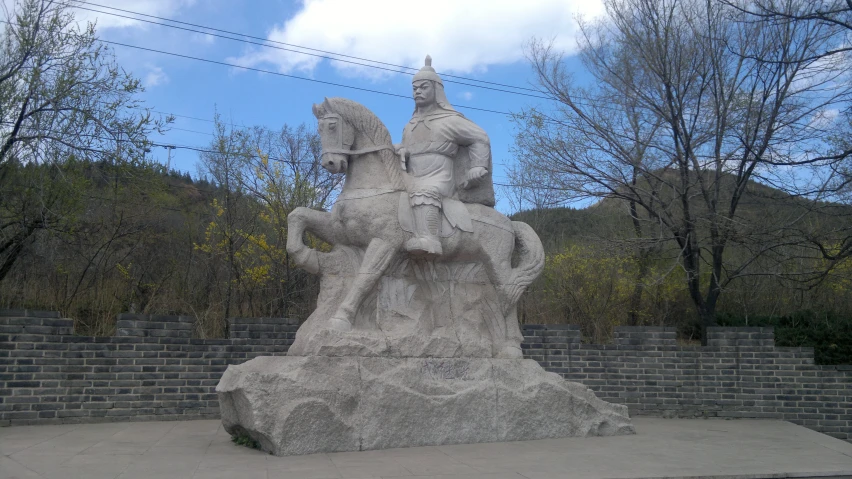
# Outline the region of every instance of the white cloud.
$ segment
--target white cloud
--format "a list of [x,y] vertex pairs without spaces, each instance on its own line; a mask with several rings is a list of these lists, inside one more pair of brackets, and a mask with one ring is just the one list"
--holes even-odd
[[459,97],[467,101],[468,101],[472,100],[473,96],[474,96],[472,92],[468,91],[463,91],[458,94]]
[[146,65],[148,71],[143,80],[143,85],[147,88],[155,87],[155,86],[167,83],[169,82],[169,78],[162,68],[154,65]]
[[819,129],[829,127],[835,122],[839,115],[840,111],[835,108],[825,108],[817,111],[813,114],[809,123],[810,127]]
[[211,45],[215,43],[216,37],[210,34],[194,33],[189,36],[193,42],[202,44],[207,45]]
[[[194,4],[196,0],[108,0],[110,1],[93,2],[128,11],[163,17],[170,17],[175,15],[183,8]],[[153,25],[147,23],[134,20],[128,18],[81,9],[75,9],[75,19],[83,25],[89,22],[96,23],[98,31],[113,28],[146,28]],[[129,13],[111,9],[82,4],[81,7],[127,16],[135,16]],[[160,21],[154,18],[143,17],[153,21]]]
[[[523,59],[523,45],[534,37],[555,40],[558,48],[568,51],[575,50],[576,14],[589,18],[603,14],[602,0],[431,0],[427,2],[413,2],[397,0],[303,0],[302,8],[293,16],[271,30],[267,39],[397,64],[420,67],[427,52],[434,58],[433,66],[439,71],[469,72],[485,69],[490,65],[507,64]],[[280,50],[256,48],[233,60],[248,66],[272,63],[282,72],[314,70],[320,58]],[[349,74],[375,76],[377,71],[334,61],[335,68]]]

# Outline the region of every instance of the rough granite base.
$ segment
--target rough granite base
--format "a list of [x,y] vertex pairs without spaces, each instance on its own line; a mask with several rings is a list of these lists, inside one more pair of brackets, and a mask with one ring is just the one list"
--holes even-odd
[[563,380],[558,374],[546,372],[536,361],[522,359],[341,357],[305,356],[301,357],[259,357],[240,365],[228,367],[217,387],[223,425],[231,435],[249,434],[267,452],[277,455],[289,455],[451,444],[527,440],[562,437],[619,435],[635,433],[625,406],[605,402],[583,385]]

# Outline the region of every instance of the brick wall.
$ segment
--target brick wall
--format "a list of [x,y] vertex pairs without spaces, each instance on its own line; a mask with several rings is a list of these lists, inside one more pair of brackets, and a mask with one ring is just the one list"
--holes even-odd
[[[73,336],[71,319],[60,318],[58,313],[20,310],[0,310],[0,425],[63,422],[213,418],[219,414],[215,386],[226,367],[261,355],[283,355],[293,340],[298,324],[281,318],[242,318],[229,320],[229,339],[194,339],[191,317],[121,314],[118,319],[116,337]],[[617,328],[613,345],[582,344],[579,328],[571,325],[525,325],[524,356],[539,361],[546,369],[588,386],[605,400],[627,405],[635,415],[771,418],[784,419],[842,439],[852,440],[852,366],[815,366],[811,348],[775,348],[773,331],[768,328],[712,328],[708,333],[708,347],[678,347],[673,328]]]
[[526,356],[537,360],[547,369],[560,374],[567,379],[585,384],[603,399],[628,406],[632,414],[683,417],[769,418],[787,420],[841,439],[852,440],[852,366],[816,366],[811,348],[775,348],[773,328],[709,328],[708,347],[678,346],[674,328],[622,327],[615,330],[614,344],[601,345],[581,344],[579,327],[568,325],[537,326],[529,325],[524,328],[525,340],[523,347]]
[[59,317],[58,313],[20,310],[0,310],[0,425],[58,422],[77,422],[211,418],[218,417],[218,401],[214,389],[227,365],[240,363],[257,356],[285,354],[295,335],[298,324],[281,318],[242,318],[229,320],[230,339],[192,339],[192,318],[187,317],[119,314],[116,337],[73,336],[73,320]]

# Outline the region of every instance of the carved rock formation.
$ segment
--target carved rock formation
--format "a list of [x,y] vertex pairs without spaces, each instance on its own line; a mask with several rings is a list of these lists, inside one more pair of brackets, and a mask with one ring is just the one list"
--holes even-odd
[[526,440],[561,437],[630,434],[634,432],[626,407],[602,401],[583,385],[565,381],[555,373],[547,373],[533,360],[470,358],[391,358],[306,356],[302,357],[260,357],[238,366],[230,366],[217,387],[223,424],[231,435],[247,434],[259,443],[262,449],[276,455],[287,455],[433,445]]

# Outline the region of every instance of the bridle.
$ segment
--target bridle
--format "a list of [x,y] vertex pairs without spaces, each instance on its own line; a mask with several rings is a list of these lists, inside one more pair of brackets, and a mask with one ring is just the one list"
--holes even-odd
[[[344,147],[351,147],[351,144],[349,145],[344,144],[343,139],[343,128],[336,128],[337,139],[336,143],[337,147],[328,149],[324,147],[320,157],[320,162],[326,154],[364,155],[365,154],[385,150],[395,151],[394,145],[385,145],[369,147],[356,150],[352,150]],[[343,123],[344,121],[340,115],[336,114],[328,114],[319,119],[321,120],[333,118],[338,120],[338,123]]]

